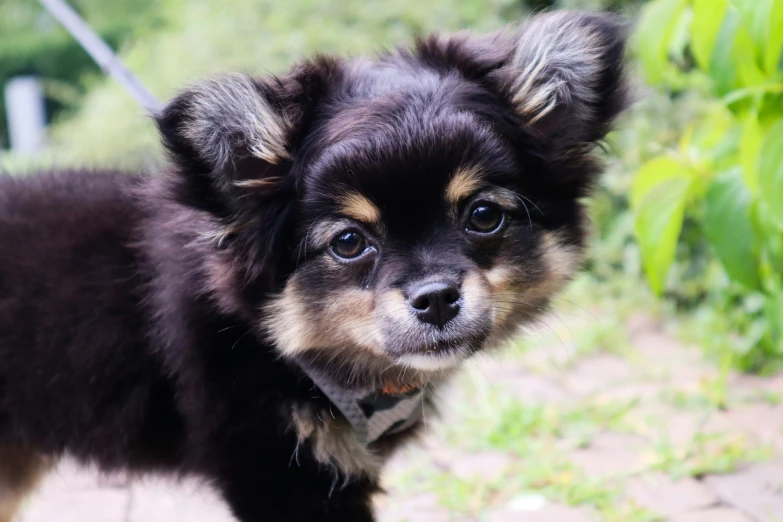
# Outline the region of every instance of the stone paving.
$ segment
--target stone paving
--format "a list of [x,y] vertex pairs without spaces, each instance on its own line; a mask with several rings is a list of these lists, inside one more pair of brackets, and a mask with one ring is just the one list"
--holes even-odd
[[[783,522],[783,377],[763,378],[719,373],[717,367],[705,360],[700,350],[682,343],[649,316],[632,316],[625,327],[630,348],[620,353],[602,350],[577,355],[560,335],[555,343],[512,356],[504,355],[478,362],[470,372],[504,395],[529,403],[556,408],[631,402],[619,421],[591,433],[577,445],[563,444],[562,454],[583,481],[611,481],[619,490],[617,498],[635,507],[625,515],[603,515],[588,500],[573,499],[573,505],[525,486],[515,491],[515,475],[526,463],[509,451],[447,444],[448,437],[435,428],[422,446],[393,460],[387,473],[389,494],[377,500],[380,522],[638,522],[661,520],[676,522]],[[171,521],[218,522],[233,519],[208,485],[190,481],[174,483],[161,479],[147,479],[132,483],[117,477],[102,477],[66,462],[45,482],[23,511],[21,522],[142,522]],[[492,493],[456,507],[445,502],[441,488],[450,488],[449,481],[470,485],[463,497],[485,488]],[[437,471],[447,483],[418,482],[407,472],[415,465]],[[460,426],[460,414],[445,413],[445,422]]]

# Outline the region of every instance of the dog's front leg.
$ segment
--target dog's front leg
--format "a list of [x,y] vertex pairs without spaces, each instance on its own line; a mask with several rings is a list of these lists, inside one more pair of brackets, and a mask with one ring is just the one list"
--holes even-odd
[[221,480],[223,494],[239,522],[374,522],[370,496],[378,487],[366,480],[354,481],[344,484],[330,472],[323,470],[286,470],[275,479],[268,476],[268,469],[261,473],[248,468],[243,473],[238,470]]

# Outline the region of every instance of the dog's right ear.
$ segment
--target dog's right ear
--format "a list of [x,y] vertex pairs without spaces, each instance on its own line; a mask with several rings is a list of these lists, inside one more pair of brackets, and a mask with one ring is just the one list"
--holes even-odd
[[175,166],[180,185],[178,198],[184,203],[233,219],[265,192],[277,192],[286,185],[285,175],[299,139],[312,118],[314,107],[334,75],[336,65],[325,58],[299,65],[286,76],[255,80],[244,74],[223,75],[191,86],[170,101],[155,117],[163,143]]
[[290,157],[286,144],[290,126],[281,107],[275,107],[260,85],[244,74],[232,74],[214,78],[192,86],[173,99],[156,118],[165,145],[175,162],[185,170],[214,174],[218,186],[237,181],[237,162],[248,157],[253,157],[272,165],[278,164]]
[[164,197],[191,208],[209,213],[214,219],[216,229],[204,230],[204,237],[219,249],[231,245],[232,251],[244,260],[247,281],[263,275],[268,281],[276,281],[287,251],[284,247],[296,203],[296,181],[292,166],[297,149],[313,121],[317,105],[340,73],[340,64],[325,57],[297,65],[285,76],[256,80],[242,74],[225,75],[191,86],[168,103],[155,117],[165,147],[175,168],[160,179]]

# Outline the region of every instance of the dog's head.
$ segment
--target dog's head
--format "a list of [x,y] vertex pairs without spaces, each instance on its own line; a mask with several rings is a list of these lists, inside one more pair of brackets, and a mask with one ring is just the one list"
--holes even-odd
[[618,20],[604,15],[562,12],[534,17],[514,31],[479,37],[466,34],[429,37],[410,50],[391,52],[375,60],[344,61],[323,57],[295,66],[286,76],[257,80],[241,75],[222,77],[194,86],[174,99],[157,118],[165,143],[177,166],[176,197],[180,202],[209,215],[215,226],[204,231],[231,261],[237,287],[261,280],[273,293],[244,294],[254,305],[255,322],[282,354],[376,376],[391,365],[409,366],[425,372],[448,368],[535,318],[581,263],[585,222],[580,202],[600,169],[592,152],[626,102],[622,70],[624,35]]

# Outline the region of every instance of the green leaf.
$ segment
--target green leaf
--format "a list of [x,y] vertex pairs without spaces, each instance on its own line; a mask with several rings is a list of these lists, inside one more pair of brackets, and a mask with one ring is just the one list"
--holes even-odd
[[710,59],[710,75],[715,81],[718,94],[722,96],[736,88],[754,86],[766,82],[767,77],[760,67],[754,43],[744,22],[742,14],[738,8],[730,4],[725,11],[722,23]]
[[776,221],[783,227],[783,118],[769,128],[762,144],[760,153],[758,178],[760,191],[760,196],[766,203]]
[[766,43],[766,49],[764,63],[764,70],[771,76],[775,74],[781,64],[781,60],[783,53],[783,0],[773,0],[773,5],[771,9],[769,20],[769,32]]
[[651,188],[640,202],[636,213],[635,232],[640,246],[648,280],[654,292],[661,294],[665,288],[666,277],[675,257],[677,244],[683,221],[685,205],[692,180],[684,175],[669,178]]
[[732,52],[732,57],[743,87],[753,86],[761,84],[768,79],[758,64],[756,52],[753,41],[747,29],[744,25],[739,25],[735,34],[734,42]]
[[739,134],[733,132],[737,126],[735,116],[722,104],[713,104],[709,111],[687,128],[680,143],[681,151],[693,164],[706,163],[713,163],[735,152],[737,147]]
[[765,304],[764,308],[765,314],[769,323],[769,338],[775,348],[779,351],[783,350],[783,289],[779,285],[774,293],[765,296]]
[[758,273],[759,253],[759,246],[751,218],[750,207],[752,196],[743,183],[741,172],[738,168],[722,174],[714,179],[706,193],[703,227],[708,240],[718,256],[727,272],[732,279],[751,289],[760,289],[760,282]]
[[690,29],[692,24],[693,14],[693,9],[685,9],[677,18],[677,20],[672,30],[667,49],[667,54],[671,62],[676,66],[680,66],[687,67],[690,59],[686,59],[686,50],[691,40]]
[[768,36],[770,25],[770,15],[772,11],[774,0],[731,0],[731,3],[737,8],[741,15],[744,26],[753,43],[757,57],[763,56],[763,52]]
[[773,218],[768,206],[764,200],[756,200],[751,208],[753,222],[757,237],[761,238],[763,243],[763,249],[761,253],[761,266],[762,280],[767,279],[765,273],[783,283],[781,277],[783,274],[783,229]]
[[633,180],[630,197],[631,205],[632,209],[638,209],[648,193],[658,185],[670,179],[674,178],[691,177],[691,172],[689,168],[670,156],[661,156],[648,161],[637,173]]
[[696,62],[703,71],[709,72],[712,54],[722,25],[728,4],[728,0],[694,0],[693,5],[694,14],[691,28],[692,40],[691,45]]
[[742,136],[740,143],[740,159],[745,183],[752,194],[758,194],[758,160],[763,138],[763,133],[757,117],[755,113],[751,113],[746,118],[743,124]]
[[667,53],[674,30],[685,6],[687,0],[653,0],[647,4],[643,10],[636,37],[637,51],[649,83],[658,84],[662,81],[664,71],[668,66],[668,57]]
[[726,11],[710,60],[710,76],[714,79],[716,88],[719,95],[723,96],[735,88],[736,84],[737,71],[734,65],[733,54],[733,47],[736,33],[741,23],[739,14],[735,8],[729,8]]

